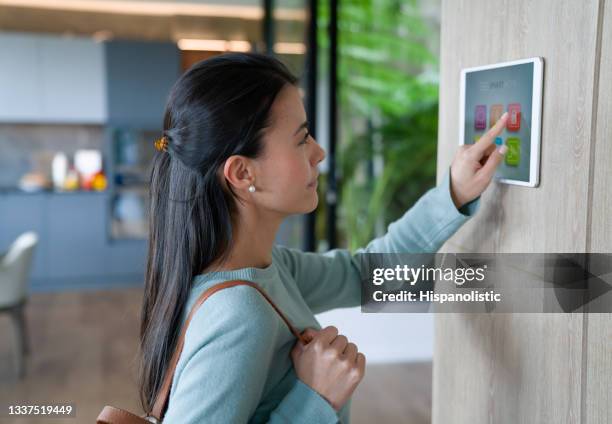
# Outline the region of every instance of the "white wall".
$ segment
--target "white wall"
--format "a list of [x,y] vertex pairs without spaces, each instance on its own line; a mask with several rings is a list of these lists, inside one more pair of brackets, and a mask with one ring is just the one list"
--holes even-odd
[[361,307],[340,309],[323,313],[316,316],[322,327],[333,325],[337,327],[340,333],[345,335],[349,341],[355,343],[360,351],[365,353],[367,364],[397,362],[431,360],[433,355],[433,315],[425,313],[373,313],[361,314]]

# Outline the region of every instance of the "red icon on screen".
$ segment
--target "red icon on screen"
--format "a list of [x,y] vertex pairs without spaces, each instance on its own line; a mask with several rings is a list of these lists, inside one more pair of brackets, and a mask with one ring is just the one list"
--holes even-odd
[[509,115],[507,123],[507,131],[520,131],[521,111],[521,107],[519,103],[508,104],[508,111]]
[[477,130],[484,130],[486,127],[486,105],[476,105],[475,110],[475,124],[474,128]]

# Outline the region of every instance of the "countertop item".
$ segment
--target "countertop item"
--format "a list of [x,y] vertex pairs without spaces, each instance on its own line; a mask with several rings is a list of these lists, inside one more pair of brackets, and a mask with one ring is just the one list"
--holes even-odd
[[55,194],[59,195],[78,194],[103,194],[107,192],[107,190],[102,191],[86,190],[59,190],[52,188],[45,188],[37,190],[28,191],[24,190],[17,186],[0,186],[0,195],[15,194],[33,195],[38,194]]
[[23,175],[20,179],[18,183],[18,187],[22,190],[28,192],[35,192],[46,189],[50,187],[50,182],[46,176],[41,173],[35,172],[31,172]]

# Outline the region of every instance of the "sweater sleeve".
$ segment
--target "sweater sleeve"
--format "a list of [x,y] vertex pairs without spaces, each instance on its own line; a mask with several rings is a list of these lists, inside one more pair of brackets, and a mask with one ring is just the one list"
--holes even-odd
[[306,302],[315,314],[336,308],[356,306],[361,304],[361,266],[358,257],[360,253],[434,253],[471,217],[479,210],[480,196],[457,210],[450,193],[450,167],[446,172],[440,185],[427,191],[401,218],[389,224],[386,234],[373,240],[366,247],[358,249],[353,255],[346,249],[334,249],[324,253],[303,252],[298,249],[276,246],[283,262],[293,275]]
[[[275,339],[282,323],[270,305],[255,289],[244,285],[225,289],[211,296],[194,315],[187,332],[183,351],[174,377],[168,406],[164,418],[164,424],[192,424],[209,422],[247,424],[260,402],[275,348]],[[271,413],[268,422],[273,424],[284,423],[338,423],[338,414],[328,402],[303,382],[298,379],[292,388]]]

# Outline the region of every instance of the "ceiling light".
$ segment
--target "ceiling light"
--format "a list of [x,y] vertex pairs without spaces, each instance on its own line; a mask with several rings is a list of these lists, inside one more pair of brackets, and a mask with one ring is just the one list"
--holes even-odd
[[306,54],[306,46],[304,43],[288,42],[278,42],[274,44],[274,49],[275,53],[280,54]]
[[[237,18],[251,20],[263,20],[263,8],[260,6],[238,5],[208,4],[194,3],[183,1],[175,1],[96,0],[0,0],[0,6],[24,7],[46,9],[86,12],[126,14],[149,16],[174,16],[178,15],[185,16],[201,16]],[[282,20],[306,20],[306,10],[298,9],[278,8],[274,12],[274,18]]]
[[180,50],[214,51],[233,51],[246,52],[251,51],[251,42],[240,40],[218,40],[196,39],[180,39],[177,43]]
[[97,42],[102,42],[110,40],[113,38],[113,32],[108,30],[101,30],[97,31],[92,34],[92,38]]

